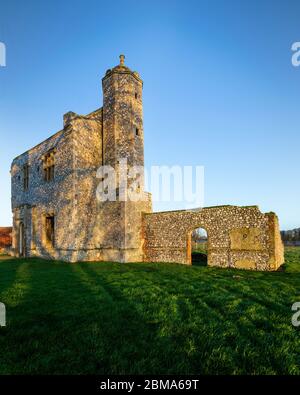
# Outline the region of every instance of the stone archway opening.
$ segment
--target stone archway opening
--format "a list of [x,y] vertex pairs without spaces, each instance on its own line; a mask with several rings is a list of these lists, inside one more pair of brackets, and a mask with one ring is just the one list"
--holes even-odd
[[207,231],[203,228],[197,228],[192,232],[191,237],[191,264],[197,266],[207,266],[208,262],[208,236]]

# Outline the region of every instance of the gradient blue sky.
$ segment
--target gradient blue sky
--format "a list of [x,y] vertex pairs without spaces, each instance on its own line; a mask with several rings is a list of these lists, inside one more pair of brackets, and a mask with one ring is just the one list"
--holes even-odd
[[275,211],[279,216],[282,229],[300,227],[299,142],[300,69],[291,65],[291,44],[300,40],[300,2],[283,0],[235,1],[116,0],[112,1],[32,1],[0,0],[0,40],[7,45],[7,68],[0,68],[0,226],[11,224],[9,168],[13,158],[62,128],[62,115],[69,110],[83,114],[102,106],[101,79],[107,69],[117,64],[120,52],[126,54],[126,64],[140,73],[144,83],[145,165],[157,164],[205,165],[205,206],[224,204],[247,205],[258,204],[262,211]]

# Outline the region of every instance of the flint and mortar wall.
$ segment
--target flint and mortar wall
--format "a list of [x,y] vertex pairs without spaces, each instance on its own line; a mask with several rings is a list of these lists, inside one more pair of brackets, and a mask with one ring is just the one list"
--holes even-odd
[[[14,228],[13,235],[13,244],[16,254],[18,253],[19,226],[22,221],[25,231],[26,255],[31,256],[37,254],[47,257],[51,257],[52,252],[45,240],[45,219],[46,215],[55,215],[57,218],[56,226],[57,232],[57,248],[62,249],[68,249],[68,244],[72,236],[72,229],[70,226],[66,232],[66,226],[65,219],[72,217],[72,207],[69,203],[72,201],[74,180],[73,165],[73,143],[72,134],[67,130],[62,130],[42,143],[14,159],[11,170],[12,182],[12,204]],[[43,164],[42,155],[56,148],[55,157],[55,181],[45,182],[43,172]],[[29,186],[27,190],[24,190],[23,183],[23,166],[29,164]],[[64,235],[69,234],[69,241]]]
[[[92,250],[96,248],[95,225],[95,218],[97,209],[95,193],[96,187],[96,171],[102,160],[101,154],[102,150],[102,111],[101,109],[87,116],[79,116],[73,113],[69,113],[64,117],[65,123],[64,129],[30,150],[19,156],[13,161],[11,170],[12,182],[12,204],[14,228],[13,235],[13,249],[18,256],[19,228],[21,221],[24,225],[26,252],[26,256],[39,256],[47,258],[70,260],[77,260],[77,256],[86,255],[86,250]],[[43,172],[43,155],[55,149],[55,172],[54,180],[45,183]],[[55,249],[46,242],[45,223],[47,215],[55,215]],[[29,187],[25,191],[23,185],[23,168],[24,164],[29,164]],[[79,250],[84,246],[85,254],[79,254]]]
[[208,266],[243,268],[258,270],[276,270],[284,261],[277,217],[274,213],[264,214],[255,206],[251,207],[221,206],[219,207],[205,208],[199,211],[178,211],[147,214],[143,215],[144,261],[161,262],[175,262],[187,264],[191,264],[191,232],[197,228],[204,228],[208,235]]
[[[103,129],[104,151],[104,164],[115,167],[118,162],[121,158],[126,158],[129,166],[144,166],[143,123],[142,92],[142,81],[131,72],[123,71],[109,71],[102,81],[103,91]],[[138,128],[138,135],[135,133]]]
[[[37,146],[16,158],[12,165],[12,201],[14,228],[13,237],[13,249],[18,256],[18,248],[20,223],[24,223],[26,256],[36,256],[73,262],[80,261],[98,261],[109,260],[122,262],[143,260],[142,217],[142,212],[152,212],[151,196],[145,193],[145,200],[137,202],[99,202],[96,197],[96,191],[101,179],[97,178],[97,170],[103,162],[102,154],[103,150],[102,141],[102,108],[86,116],[80,116],[74,113],[67,113],[64,117],[64,129]],[[55,176],[53,181],[44,182],[42,157],[46,153],[55,149]],[[54,248],[46,242],[46,215],[55,215],[55,243]],[[26,191],[23,187],[23,168],[24,164],[29,164],[29,186]]]

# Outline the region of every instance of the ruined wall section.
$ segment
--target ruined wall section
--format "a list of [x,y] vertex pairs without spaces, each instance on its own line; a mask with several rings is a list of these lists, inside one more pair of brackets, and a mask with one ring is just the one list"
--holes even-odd
[[72,261],[83,260],[100,260],[102,255],[100,250],[102,247],[102,232],[100,228],[99,217],[99,202],[97,201],[96,192],[100,180],[97,176],[97,171],[102,164],[102,108],[86,116],[81,116],[73,117],[69,124],[72,129],[73,135],[74,157],[74,205],[72,225],[74,232],[73,250],[71,259]]
[[[56,218],[55,229],[56,227],[56,248],[61,249],[68,249],[72,239],[72,228],[65,219],[72,215],[73,184],[74,180],[73,167],[73,140],[71,130],[67,129],[63,129],[51,137],[35,147],[14,159],[11,169],[12,183],[12,204],[14,228],[13,235],[13,245],[17,255],[18,234],[20,222],[24,223],[26,251],[27,256],[40,255],[46,257],[57,257],[52,247],[47,244],[45,230],[46,215],[54,215]],[[54,151],[55,163],[54,180],[47,182],[44,179],[43,168],[43,156],[50,151]],[[28,189],[24,190],[23,179],[24,176],[23,167],[26,163],[29,167],[29,182]]]
[[[11,167],[12,183],[12,205],[14,226],[13,237],[13,244],[16,255],[18,254],[19,231],[20,223],[24,223],[25,233],[26,256],[41,256],[45,258],[62,259],[70,261],[77,260],[78,255],[78,249],[85,245],[87,250],[95,247],[95,238],[93,234],[94,225],[92,221],[96,216],[96,170],[102,162],[102,110],[100,109],[86,116],[81,116],[71,112],[64,115],[64,129],[14,160]],[[43,156],[50,151],[54,151],[55,164],[54,179],[48,182],[44,181],[43,168]],[[54,248],[46,241],[46,219],[48,215],[55,215],[55,243]],[[23,168],[25,164],[29,164],[29,184],[28,189],[24,191],[23,178]]]
[[134,202],[127,202],[125,209],[125,226],[126,232],[124,246],[124,253],[123,262],[143,262],[143,251],[144,243],[142,223],[144,213],[152,213],[152,196],[150,193],[146,194],[145,192],[145,199],[140,201]]
[[275,213],[268,213],[267,215],[269,220],[269,224],[270,246],[270,259],[269,261],[271,270],[275,270],[279,268],[280,266],[284,261],[284,245],[281,236],[279,222],[278,218]]
[[253,269],[258,270],[276,270],[283,262],[283,258],[277,217],[273,214],[262,214],[257,206],[250,207],[220,206],[219,207],[205,208],[198,211],[179,211],[144,214],[144,260],[158,262],[174,262],[191,264],[191,252],[190,247],[192,230],[200,227],[206,229],[208,236],[208,265],[212,266]]

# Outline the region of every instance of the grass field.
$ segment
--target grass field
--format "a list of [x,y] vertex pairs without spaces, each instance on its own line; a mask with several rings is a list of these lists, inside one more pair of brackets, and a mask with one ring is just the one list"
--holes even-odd
[[171,264],[137,264],[89,263],[71,264],[34,259],[24,260],[0,258],[0,301],[7,305],[7,327],[0,327],[0,374],[132,374],[136,373],[153,374],[300,374],[300,331],[291,324],[291,305],[300,299],[300,248],[291,248],[286,250],[286,262],[283,271],[272,273],[255,272]]

